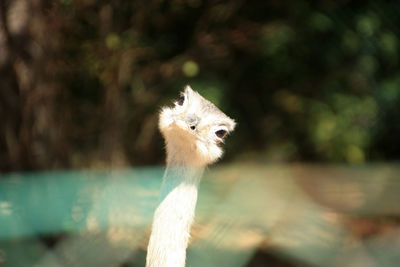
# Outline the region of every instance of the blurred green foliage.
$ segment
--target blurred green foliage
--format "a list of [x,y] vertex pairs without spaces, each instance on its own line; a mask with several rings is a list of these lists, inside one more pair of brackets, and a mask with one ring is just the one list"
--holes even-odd
[[71,0],[49,1],[8,0],[1,3],[0,51],[0,170],[40,169],[113,165],[137,165],[163,163],[163,142],[157,130],[157,113],[160,106],[170,104],[185,84],[189,84],[238,121],[238,128],[227,142],[226,160],[250,158],[254,155],[270,160],[362,163],[368,161],[397,160],[400,156],[400,104],[399,38],[400,30],[400,4],[394,1],[283,1],[212,1],[190,0],[156,1],[131,1]]

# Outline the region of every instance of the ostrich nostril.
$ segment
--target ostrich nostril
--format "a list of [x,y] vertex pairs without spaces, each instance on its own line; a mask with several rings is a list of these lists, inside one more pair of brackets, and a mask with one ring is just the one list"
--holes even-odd
[[200,120],[200,118],[194,114],[189,114],[184,117],[184,120],[191,130],[195,130],[196,129],[198,124]]

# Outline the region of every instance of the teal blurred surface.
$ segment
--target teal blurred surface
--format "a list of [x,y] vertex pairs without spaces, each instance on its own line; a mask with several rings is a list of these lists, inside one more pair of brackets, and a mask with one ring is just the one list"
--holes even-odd
[[[256,253],[267,253],[283,259],[291,266],[390,266],[397,266],[400,235],[398,224],[400,196],[399,166],[386,164],[370,166],[320,165],[273,165],[241,164],[209,169],[201,183],[195,223],[192,230],[192,242],[188,251],[187,266],[248,266]],[[92,170],[3,174],[0,181],[0,262],[6,266],[143,266],[153,212],[157,203],[163,167],[90,171]]]

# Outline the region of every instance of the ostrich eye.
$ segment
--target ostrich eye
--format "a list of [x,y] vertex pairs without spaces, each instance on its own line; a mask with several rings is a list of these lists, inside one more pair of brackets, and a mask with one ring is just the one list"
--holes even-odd
[[216,136],[222,139],[227,135],[227,131],[225,130],[219,130],[215,132]]
[[177,103],[178,105],[182,106],[185,100],[185,96],[183,94],[179,96]]

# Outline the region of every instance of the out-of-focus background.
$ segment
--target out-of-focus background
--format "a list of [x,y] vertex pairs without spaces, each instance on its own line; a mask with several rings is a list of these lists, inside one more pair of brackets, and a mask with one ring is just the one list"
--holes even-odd
[[[206,1],[198,0],[146,1],[56,0],[2,0],[0,4],[0,264],[11,266],[142,266],[152,213],[156,204],[162,171],[164,160],[163,140],[157,129],[158,112],[161,106],[171,104],[185,85],[189,84],[238,122],[238,127],[226,142],[222,168],[212,167],[201,188],[198,212],[198,222],[193,231],[193,249],[188,258],[188,266],[266,266],[397,266],[398,261],[400,208],[400,172],[397,163],[400,156],[400,4],[396,1],[275,1]],[[129,210],[128,201],[139,210]]]
[[400,4],[395,1],[322,1],[312,4],[307,1],[210,1],[193,0],[160,1],[34,0],[14,0],[1,2],[0,60],[1,112],[0,166],[3,171],[49,169],[100,166],[111,162],[118,166],[150,165],[163,162],[162,141],[157,129],[157,113],[161,105],[170,104],[185,84],[189,84],[239,122],[239,126],[227,144],[226,160],[245,159],[255,154],[271,160],[363,163],[367,161],[382,161],[400,158],[400,89],[399,54]]

